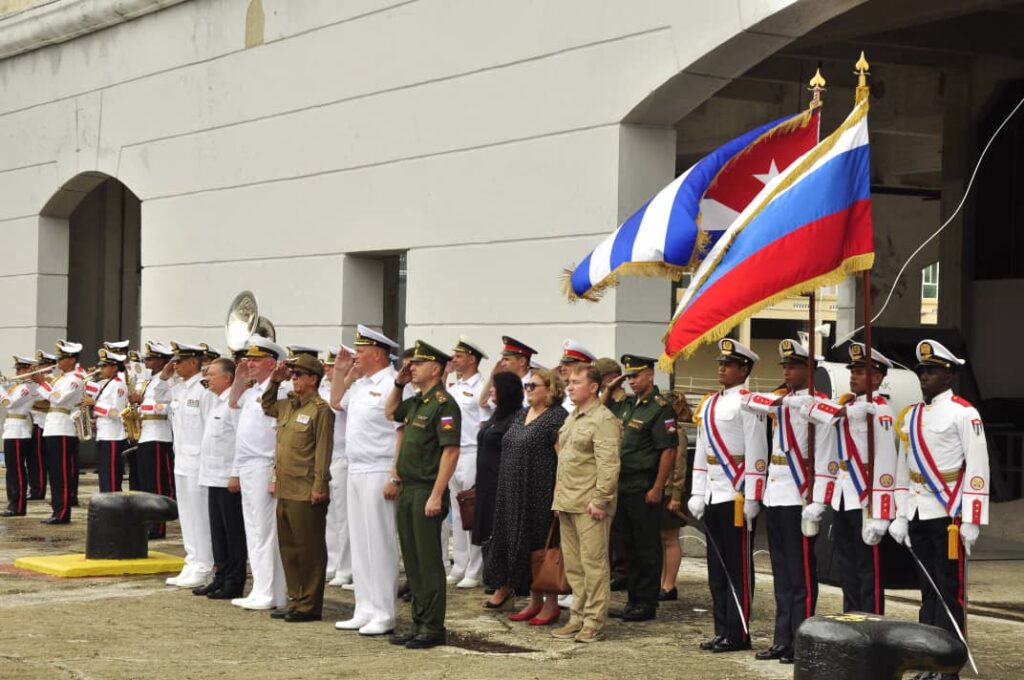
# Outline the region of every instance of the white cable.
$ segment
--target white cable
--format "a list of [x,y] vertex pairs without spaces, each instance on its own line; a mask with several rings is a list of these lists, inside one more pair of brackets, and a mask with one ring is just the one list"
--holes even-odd
[[[917,255],[954,220],[965,204],[983,160],[996,137],[1024,104],[1023,97],[993,133],[981,153],[975,166],[961,200],[949,218],[916,249],[907,259],[895,278],[885,301],[879,310],[871,320],[873,325],[885,311],[903,274],[913,259]],[[862,325],[838,340],[832,347],[834,349],[853,337],[865,327]]]

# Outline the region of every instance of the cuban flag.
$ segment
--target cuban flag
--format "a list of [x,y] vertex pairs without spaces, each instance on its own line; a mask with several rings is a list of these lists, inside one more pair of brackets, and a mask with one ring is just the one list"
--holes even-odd
[[870,167],[867,120],[868,104],[861,101],[837,130],[769,182],[740,215],[707,254],[677,308],[666,338],[662,366],[669,371],[678,355],[690,356],[700,344],[715,341],[727,335],[737,324],[780,299],[837,283],[852,273],[872,268],[874,257],[870,194]]
[[703,158],[659,192],[621,225],[575,267],[567,271],[565,293],[570,300],[585,299],[596,302],[605,289],[616,284],[618,276],[623,274],[678,277],[683,271],[693,271],[706,251],[768,182],[815,145],[818,138],[819,110],[815,108],[770,122],[728,142]]

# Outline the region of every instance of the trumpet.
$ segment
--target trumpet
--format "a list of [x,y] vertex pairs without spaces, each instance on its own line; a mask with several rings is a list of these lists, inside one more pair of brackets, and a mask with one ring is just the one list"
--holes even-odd
[[44,373],[51,373],[56,369],[52,366],[48,366],[43,368],[37,369],[23,374],[10,377],[10,378],[0,375],[0,383],[7,385],[21,384],[25,382],[33,381],[33,376]]

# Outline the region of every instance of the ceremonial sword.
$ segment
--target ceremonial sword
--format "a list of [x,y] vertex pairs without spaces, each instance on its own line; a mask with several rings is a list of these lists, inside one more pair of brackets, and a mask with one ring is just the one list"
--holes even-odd
[[746,619],[744,615],[742,606],[735,586],[733,583],[723,556],[705,523],[705,536],[708,542],[711,546],[723,569],[731,593],[738,610],[744,632],[748,637],[750,635]]

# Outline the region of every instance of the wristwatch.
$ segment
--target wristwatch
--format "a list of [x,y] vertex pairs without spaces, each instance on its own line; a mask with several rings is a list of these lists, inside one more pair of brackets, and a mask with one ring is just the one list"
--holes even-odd
[[401,486],[402,482],[401,480],[393,477],[392,476],[389,480],[390,483],[395,486]]
[[396,380],[395,382],[394,380],[394,387],[398,389],[404,389],[404,385],[400,383]]

